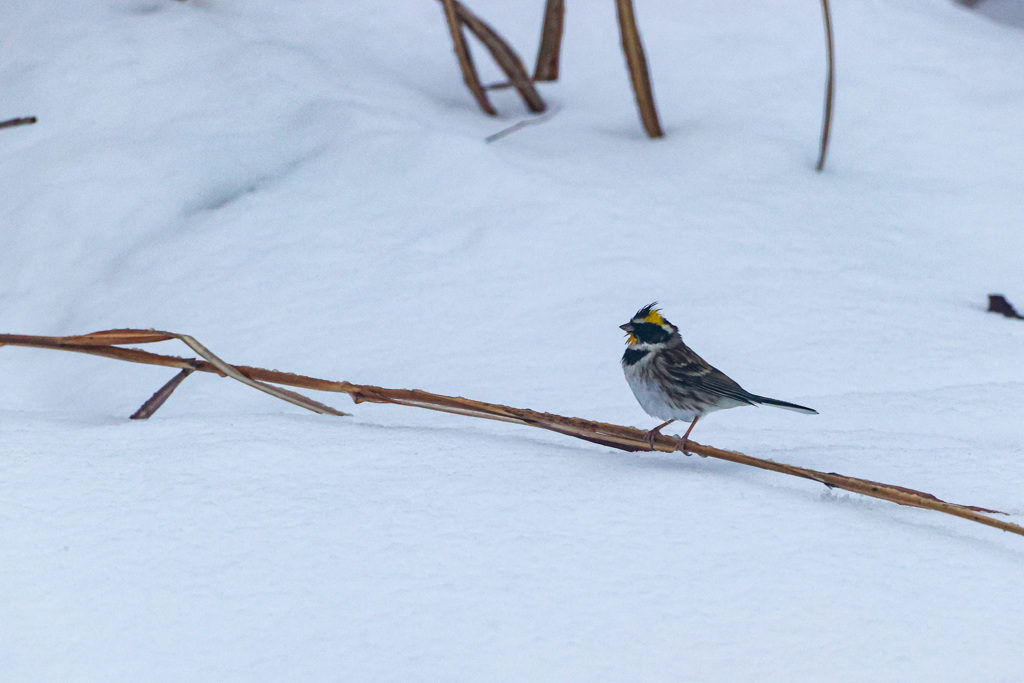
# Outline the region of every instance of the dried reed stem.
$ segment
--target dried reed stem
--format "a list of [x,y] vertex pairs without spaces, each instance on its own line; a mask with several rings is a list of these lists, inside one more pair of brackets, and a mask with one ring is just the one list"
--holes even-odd
[[827,153],[834,103],[834,43],[831,16],[828,0],[821,0],[822,6],[827,48],[827,75],[825,99],[825,106],[821,137],[820,151],[816,169],[819,173],[823,170]]
[[458,17],[455,0],[440,0],[443,7],[453,43],[465,83],[480,107],[487,114],[493,116],[498,113],[488,100],[485,90],[479,78],[472,60],[465,37],[462,32],[461,23]]
[[637,25],[631,0],[616,0],[617,11],[622,43],[631,80],[643,125],[650,138],[658,138],[663,136],[656,109],[646,60]]
[[[657,436],[652,447],[645,440],[646,432],[634,428],[431,393],[418,390],[393,389],[334,381],[246,366],[229,366],[188,335],[142,330],[112,330],[74,337],[52,337],[0,334],[0,346],[9,345],[80,352],[131,362],[172,367],[246,379],[250,385],[265,391],[267,382],[313,390],[346,393],[357,403],[368,402],[403,405],[541,428],[628,452],[655,450],[668,453],[679,451],[677,440],[663,435]],[[1006,514],[996,510],[946,502],[928,493],[902,487],[780,463],[689,441],[686,448],[689,452],[814,481],[836,488],[904,505],[937,511],[1024,536],[1024,527],[987,516],[991,514]],[[189,359],[157,354],[118,346],[129,343],[140,344],[179,338],[207,360]],[[317,412],[342,413],[276,387],[286,395],[275,395]],[[180,374],[146,403],[150,408],[145,416],[151,415],[185,376]]]
[[529,109],[534,112],[543,112],[546,107],[523,63],[516,53],[498,33],[457,0],[441,0],[453,4],[457,17],[483,44],[489,51],[497,64],[503,70],[512,86],[517,90]]
[[547,0],[543,20],[540,46],[538,51],[534,74],[534,81],[555,81],[559,78],[560,53],[564,24],[564,0]]
[[147,419],[153,415],[164,403],[178,386],[190,375],[195,371],[194,367],[190,367],[183,369],[163,386],[134,413],[130,417],[130,419]]

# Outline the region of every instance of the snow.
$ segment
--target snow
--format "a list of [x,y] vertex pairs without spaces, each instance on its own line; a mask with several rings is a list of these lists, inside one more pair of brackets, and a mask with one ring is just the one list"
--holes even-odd
[[1024,27],[1024,7],[1020,3],[1013,0],[984,0],[972,6],[983,15],[989,17],[998,22],[1013,26]]
[[[528,116],[511,91],[493,93],[500,118],[482,116],[463,86],[437,2],[110,1],[74,3],[6,2],[0,10],[0,119],[37,115],[37,125],[0,130],[0,309],[5,333],[63,335],[122,326],[188,332],[228,361],[383,386],[412,388],[651,428],[621,375],[622,323],[653,299],[696,351],[753,392],[814,407],[818,417],[753,407],[713,413],[693,431],[697,441],[774,460],[922,489],[952,501],[1002,509],[1024,523],[1023,323],[983,313],[989,292],[1023,306],[1024,32],[946,0],[848,0],[834,5],[838,103],[826,173],[815,174],[825,63],[819,3],[642,0],[637,8],[666,139],[644,138],[629,89],[611,3],[568,4],[561,81],[540,87],[556,116],[487,145],[483,138]],[[523,427],[316,394],[353,417],[316,416],[225,379],[193,375],[150,421],[126,419],[172,372],[85,356],[7,347],[0,350],[0,680],[498,680],[1019,681],[1022,665],[1024,541],[997,530],[711,459],[622,452]],[[468,5],[500,30],[529,62],[536,50],[542,4],[473,0]],[[500,78],[480,48],[474,51],[487,82]],[[159,344],[154,351],[187,355],[183,346]]]

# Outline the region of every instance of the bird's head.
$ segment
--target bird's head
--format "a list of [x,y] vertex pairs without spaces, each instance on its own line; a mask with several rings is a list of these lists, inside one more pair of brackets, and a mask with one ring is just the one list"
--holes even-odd
[[659,309],[655,308],[656,302],[643,307],[635,314],[629,322],[619,327],[627,333],[627,341],[630,347],[645,345],[659,345],[665,343],[674,335],[678,333],[678,329],[662,316]]

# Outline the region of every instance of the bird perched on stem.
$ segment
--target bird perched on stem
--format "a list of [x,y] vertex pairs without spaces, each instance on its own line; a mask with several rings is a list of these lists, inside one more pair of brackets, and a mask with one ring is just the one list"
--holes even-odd
[[642,408],[653,417],[666,421],[648,432],[644,439],[652,446],[661,429],[678,420],[691,422],[677,446],[685,452],[689,436],[700,417],[712,411],[748,405],[769,405],[809,414],[818,414],[814,409],[750,393],[723,373],[712,366],[685,345],[676,327],[664,318],[653,303],[639,310],[629,322],[620,326],[627,334],[627,348],[621,360],[626,379]]

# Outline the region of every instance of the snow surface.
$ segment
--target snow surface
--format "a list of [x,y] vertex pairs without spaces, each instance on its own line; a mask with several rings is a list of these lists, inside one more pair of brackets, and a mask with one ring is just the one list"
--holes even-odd
[[[559,114],[489,145],[483,138],[527,116],[513,92],[494,93],[501,118],[482,116],[464,88],[436,1],[129,0],[13,0],[0,4],[0,119],[35,114],[39,124],[0,131],[0,318],[4,332],[59,335],[130,326],[189,332],[228,361],[385,386],[416,388],[650,428],[620,373],[621,322],[655,298],[697,351],[752,391],[818,408],[820,416],[754,408],[714,413],[693,432],[698,441],[780,461],[918,488],[950,500],[1004,509],[1024,523],[1024,323],[983,313],[990,291],[1024,305],[1024,33],[945,0],[842,0],[834,3],[839,95],[827,172],[815,174],[825,57],[818,3],[642,0],[637,8],[667,138],[649,142],[638,125],[610,3],[569,3],[560,82],[540,87]],[[906,508],[719,461],[660,454],[628,454],[523,427],[318,395],[355,416],[322,418],[215,376],[191,377],[151,421],[126,419],[173,372],[73,354],[3,347],[0,365],[0,681],[266,680],[1020,681],[1024,675],[1024,539],[934,513]],[[544,3],[470,2],[531,61]],[[488,82],[499,78],[480,49],[474,52]]]
[[1024,4],[1017,0],[984,0],[971,7],[980,13],[996,21],[1010,25],[1024,28]]

